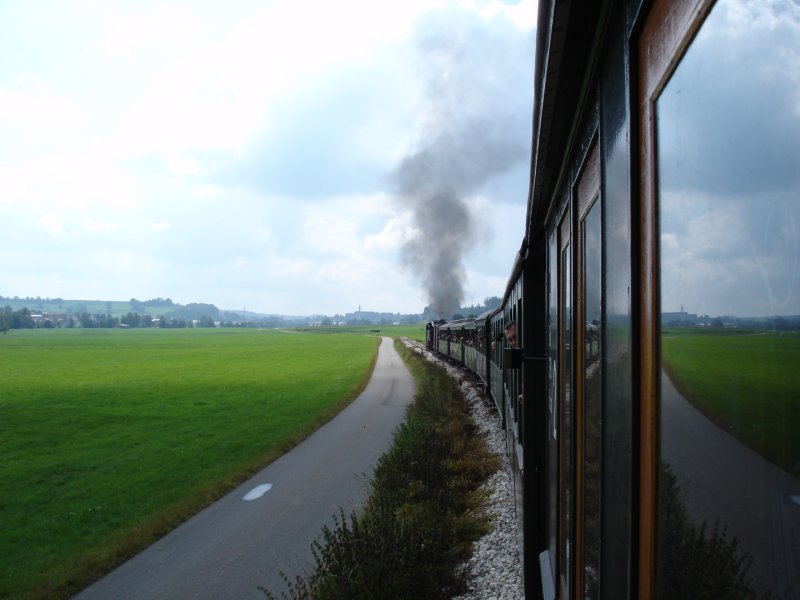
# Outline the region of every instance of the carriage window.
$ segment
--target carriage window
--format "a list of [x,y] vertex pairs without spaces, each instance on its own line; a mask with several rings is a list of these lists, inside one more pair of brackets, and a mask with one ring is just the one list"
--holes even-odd
[[557,232],[553,230],[550,236],[548,258],[549,262],[548,271],[549,301],[548,354],[549,358],[548,365],[547,455],[548,484],[548,547],[550,572],[541,576],[551,582],[555,581],[555,571],[557,551],[558,495],[558,413],[558,326],[558,288],[557,284],[558,261]]
[[596,201],[582,222],[583,284],[583,324],[584,328],[583,343],[583,482],[583,546],[583,599],[599,598],[600,551],[601,448],[602,434],[602,388],[600,359],[601,287],[600,201]]
[[[560,278],[560,296],[562,327],[561,359],[562,369],[560,386],[561,392],[561,422],[563,434],[561,442],[562,469],[561,467],[560,538],[561,551],[559,571],[562,577],[563,597],[569,597],[572,584],[573,546],[574,533],[573,520],[574,484],[573,418],[572,367],[572,325],[571,276],[571,250],[568,237],[561,251]],[[569,229],[569,212],[564,223],[567,236]]]
[[660,302],[661,308],[657,588],[659,598],[720,597],[800,597],[800,277],[800,21],[800,6],[795,2],[720,0],[709,14],[657,101],[658,219],[660,226]]

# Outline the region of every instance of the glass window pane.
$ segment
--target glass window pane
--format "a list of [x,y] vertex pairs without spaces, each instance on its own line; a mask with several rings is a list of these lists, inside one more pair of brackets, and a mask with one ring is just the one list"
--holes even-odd
[[606,37],[610,47],[609,59],[601,76],[600,144],[603,161],[603,180],[602,191],[604,268],[603,279],[605,286],[603,332],[603,380],[604,392],[603,429],[604,447],[608,449],[602,463],[602,564],[601,597],[621,600],[632,597],[630,588],[633,545],[632,539],[633,499],[633,412],[634,396],[632,392],[633,372],[631,321],[631,238],[630,137],[629,114],[626,109],[629,90],[627,85],[628,61],[624,18],[620,18]]
[[602,414],[601,350],[601,257],[600,202],[596,201],[582,223],[583,280],[584,316],[584,375],[584,447],[584,511],[583,599],[599,598],[600,550],[601,521],[600,523]]
[[571,273],[571,251],[568,243],[561,253],[562,311],[563,324],[562,357],[563,372],[562,377],[562,411],[563,433],[562,444],[563,468],[562,473],[563,499],[561,504],[562,514],[561,518],[563,542],[560,571],[564,580],[566,597],[572,588],[572,555],[573,531],[572,520],[574,480],[573,435],[572,366]]
[[[557,402],[558,386],[558,371],[557,367],[558,347],[558,310],[557,281],[558,261],[557,232],[555,228],[551,233],[549,243],[549,253],[548,282],[549,286],[548,369],[548,408],[547,415],[548,423],[547,432],[548,498],[548,546],[550,554],[551,568],[555,568],[556,560],[557,537],[558,477],[558,444],[557,429],[558,425],[558,406]],[[555,581],[555,573],[550,573],[551,578]]]
[[657,102],[658,167],[661,269],[661,363],[658,588],[660,598],[759,597],[769,591],[778,596],[800,597],[800,317],[800,69],[800,6],[792,2],[719,0]]

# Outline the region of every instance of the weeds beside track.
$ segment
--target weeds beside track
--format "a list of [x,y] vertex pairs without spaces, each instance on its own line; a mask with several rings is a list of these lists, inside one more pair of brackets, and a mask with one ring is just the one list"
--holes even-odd
[[[322,541],[313,545],[314,572],[287,580],[290,589],[281,597],[295,599],[448,598],[463,591],[463,580],[456,567],[470,554],[472,543],[486,531],[486,520],[481,510],[483,499],[479,487],[498,467],[497,457],[487,450],[483,438],[478,436],[467,406],[455,383],[443,370],[396,342],[397,348],[416,380],[417,395],[397,433],[392,447],[379,461],[372,480],[372,493],[361,515],[339,515],[333,528],[324,528]],[[267,597],[275,597],[265,589]]]

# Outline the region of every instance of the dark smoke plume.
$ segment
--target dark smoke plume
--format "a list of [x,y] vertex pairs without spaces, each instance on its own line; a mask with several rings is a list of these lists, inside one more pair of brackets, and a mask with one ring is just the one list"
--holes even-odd
[[430,76],[427,87],[426,110],[428,118],[418,149],[404,158],[394,173],[399,201],[411,209],[418,234],[404,245],[401,258],[421,281],[433,309],[439,317],[449,317],[464,301],[465,254],[475,246],[481,223],[476,222],[469,205],[470,198],[488,181],[529,156],[531,107],[529,74],[520,75],[520,64],[529,65],[528,51],[532,54],[532,34],[525,34],[505,20],[486,22],[452,9],[429,23],[420,45]]

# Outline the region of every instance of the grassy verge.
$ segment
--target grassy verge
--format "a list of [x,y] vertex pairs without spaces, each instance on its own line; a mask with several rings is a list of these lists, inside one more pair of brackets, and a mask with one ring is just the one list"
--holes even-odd
[[670,328],[664,330],[662,337],[662,352],[665,369],[680,393],[713,421],[762,455],[795,475],[800,476],[800,437],[796,433],[800,428],[800,369],[800,333],[784,332]]
[[481,510],[483,499],[479,486],[499,467],[497,457],[489,453],[482,438],[477,433],[464,400],[453,380],[441,369],[398,344],[398,349],[416,380],[417,395],[388,452],[380,459],[372,480],[372,493],[362,514],[340,515],[335,526],[323,530],[323,543],[314,543],[315,570],[311,575],[295,577],[283,598],[348,599],[359,598],[446,599],[462,591],[463,583],[456,566],[470,555],[471,545],[486,530],[487,524]]
[[0,380],[4,381],[0,404],[0,532],[0,597],[49,598],[66,597],[153,541],[294,445],[345,406],[367,384],[377,353],[378,338],[357,335],[329,336],[298,335],[256,330],[42,330],[14,331],[0,339]]

